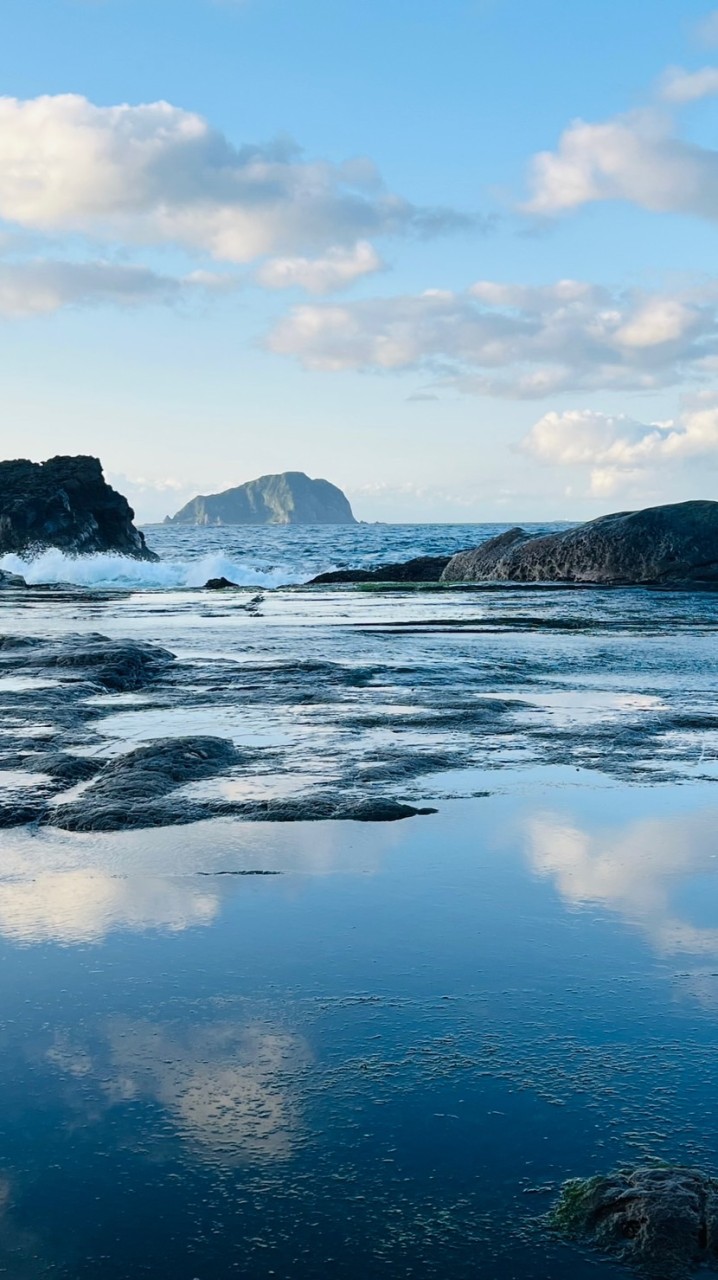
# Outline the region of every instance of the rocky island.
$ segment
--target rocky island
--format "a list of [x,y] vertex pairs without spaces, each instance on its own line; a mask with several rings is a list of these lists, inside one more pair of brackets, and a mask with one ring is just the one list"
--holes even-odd
[[352,524],[356,523],[349,501],[338,487],[323,479],[312,479],[302,472],[286,472],[264,476],[214,495],[201,495],[194,498],[173,516],[166,517],[165,523],[193,525],[249,525]]
[[94,456],[56,456],[41,464],[24,459],[0,462],[0,553],[31,554],[49,548],[56,548],[73,555],[112,552],[137,559],[154,560],[159,558],[147,547],[143,534],[133,525],[134,513],[124,496],[111,487],[104,478],[101,462]]

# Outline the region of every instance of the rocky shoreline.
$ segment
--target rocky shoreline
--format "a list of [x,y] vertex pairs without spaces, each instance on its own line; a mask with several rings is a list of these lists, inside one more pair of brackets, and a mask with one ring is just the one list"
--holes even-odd
[[379,583],[414,583],[461,584],[503,582],[618,586],[633,585],[718,585],[718,501],[698,500],[601,517],[564,531],[544,535],[530,534],[520,527],[514,527],[480,545],[448,557],[419,557],[403,563],[383,565],[372,570],[341,569],[312,578],[309,586]]

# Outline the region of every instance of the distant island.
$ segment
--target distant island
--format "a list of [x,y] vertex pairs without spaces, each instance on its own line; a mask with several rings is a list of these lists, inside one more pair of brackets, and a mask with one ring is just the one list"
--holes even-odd
[[165,523],[206,526],[237,525],[356,524],[349,501],[340,489],[324,479],[312,479],[303,472],[290,472],[267,475],[214,495],[201,495],[194,498],[173,516],[166,516]]

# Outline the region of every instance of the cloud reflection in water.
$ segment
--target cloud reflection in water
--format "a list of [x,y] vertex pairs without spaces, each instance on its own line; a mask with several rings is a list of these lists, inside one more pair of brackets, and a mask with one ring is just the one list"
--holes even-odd
[[676,897],[690,887],[691,878],[718,874],[718,848],[715,835],[718,824],[718,810],[704,809],[697,812],[587,829],[561,813],[544,812],[531,817],[526,824],[526,849],[531,866],[538,875],[552,878],[562,898],[572,905],[602,904],[643,930],[656,950],[665,955],[688,954],[718,956],[718,928],[696,924],[686,917],[686,909],[676,906]]

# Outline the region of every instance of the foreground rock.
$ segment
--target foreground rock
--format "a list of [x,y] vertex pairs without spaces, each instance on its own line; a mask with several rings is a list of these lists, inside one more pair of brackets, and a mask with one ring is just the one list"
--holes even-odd
[[73,831],[102,832],[168,825],[187,820],[181,814],[192,811],[191,801],[167,806],[164,802],[171,792],[188,783],[209,778],[241,762],[242,758],[231,741],[207,736],[194,736],[159,740],[138,748],[107,763],[87,789],[74,802],[59,806],[51,820],[53,824]]
[[415,558],[405,562],[382,565],[372,570],[350,569],[341,569],[321,574],[312,579],[307,585],[322,585],[379,582],[437,582],[441,579],[442,573],[449,563],[450,557],[432,557],[426,556]]
[[718,1180],[697,1170],[674,1167],[622,1169],[606,1176],[572,1180],[566,1183],[551,1217],[551,1224],[565,1236],[586,1241],[642,1274],[660,1280],[686,1280],[702,1268],[718,1270]]
[[555,581],[612,584],[718,583],[718,501],[694,501],[605,516],[563,532],[533,537],[518,526],[472,550],[453,556],[441,575],[444,582],[509,581]]
[[133,525],[134,514],[126,499],[105,482],[100,461],[90,456],[57,456],[41,464],[25,460],[0,462],[0,554],[11,553],[23,554],[54,547],[71,554],[110,552],[139,559],[158,560],[157,556],[147,548],[143,534]]
[[[223,775],[248,761],[248,753],[240,752],[230,740],[207,736],[160,739],[106,762],[78,798],[40,813],[36,810],[23,811],[21,821],[41,820],[73,832],[108,832],[185,824],[221,816],[264,822],[318,821],[331,819],[370,822],[391,822],[420,814],[433,813],[434,809],[418,809],[386,797],[349,797],[331,792],[287,799],[236,802],[192,797],[179,790],[187,784]],[[92,776],[93,768],[90,764],[84,776]]]
[[349,501],[340,489],[324,479],[312,479],[302,472],[286,472],[264,476],[218,494],[197,496],[172,517],[167,517],[165,522],[196,525],[317,524],[356,524]]
[[0,636],[0,671],[44,673],[66,680],[79,680],[108,692],[135,692],[143,688],[175,661],[171,652],[155,644],[130,640],[114,640],[97,633],[62,636],[59,640],[49,641],[34,637]]

